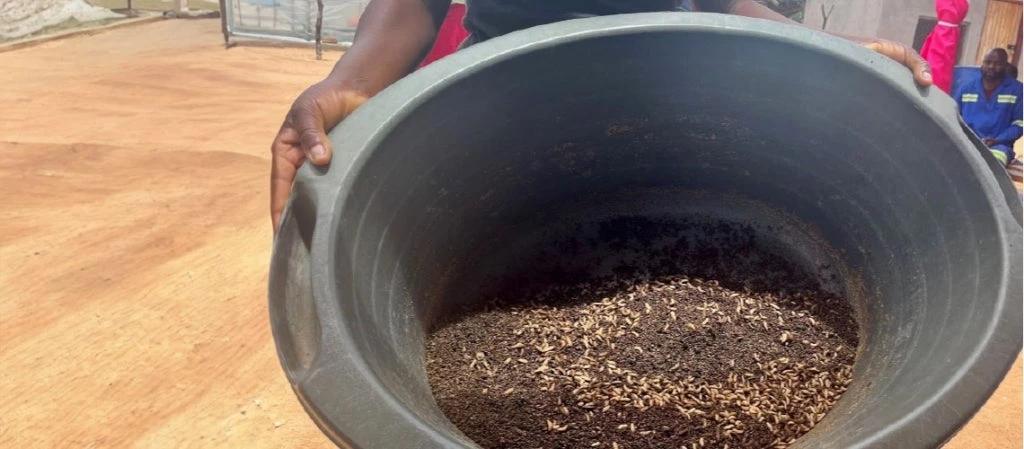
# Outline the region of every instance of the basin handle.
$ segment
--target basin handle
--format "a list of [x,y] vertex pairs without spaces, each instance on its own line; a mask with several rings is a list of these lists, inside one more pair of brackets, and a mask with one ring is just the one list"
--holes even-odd
[[317,358],[322,339],[319,315],[313,293],[312,262],[313,236],[317,221],[316,203],[309,190],[297,182],[282,217],[279,231],[274,243],[275,248],[271,262],[269,289],[271,323],[279,357],[289,379],[301,379]]
[[957,114],[957,120],[964,133],[972,144],[978,151],[996,180],[1003,195],[1007,205],[1019,227],[1024,225],[1024,206],[1018,193],[1004,167],[991,155],[991,151],[965,122]]

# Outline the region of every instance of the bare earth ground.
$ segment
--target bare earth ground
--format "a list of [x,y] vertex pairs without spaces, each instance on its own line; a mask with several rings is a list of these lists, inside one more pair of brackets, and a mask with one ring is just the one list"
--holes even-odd
[[[0,192],[0,413],[0,448],[330,447],[329,443],[308,419],[290,390],[276,359],[266,311],[266,276],[271,230],[267,216],[267,147],[288,105],[302,88],[326,74],[337,53],[315,62],[312,49],[239,47],[224,51],[217,20],[164,21],[0,53]],[[1021,360],[984,410],[948,448],[1021,448]]]
[[[173,9],[174,0],[132,0],[133,8],[143,10],[150,10],[165,11]],[[219,4],[217,0],[188,0],[188,6],[190,10],[219,10]],[[110,9],[117,9],[126,8],[127,4],[127,0],[87,0],[90,4]]]

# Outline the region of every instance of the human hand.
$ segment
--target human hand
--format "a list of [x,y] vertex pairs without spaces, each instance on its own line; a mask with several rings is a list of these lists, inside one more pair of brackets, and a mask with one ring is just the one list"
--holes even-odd
[[328,79],[308,88],[295,100],[271,146],[272,158],[271,183],[271,216],[275,236],[279,227],[281,215],[289,198],[296,172],[306,158],[318,165],[325,165],[330,161],[332,153],[331,144],[325,133],[334,127],[369,98],[365,95],[356,91],[339,87]]
[[989,147],[993,147],[999,143],[997,139],[993,138],[982,138],[982,142],[985,146]]
[[920,56],[915,50],[900,43],[895,42],[882,39],[871,39],[866,41],[861,42],[865,47],[904,65],[912,71],[917,84],[923,87],[932,85],[932,78],[930,64]]

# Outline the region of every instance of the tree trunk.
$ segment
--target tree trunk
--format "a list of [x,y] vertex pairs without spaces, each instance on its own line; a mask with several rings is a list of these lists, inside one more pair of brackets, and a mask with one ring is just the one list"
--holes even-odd
[[826,12],[824,3],[820,5],[823,19],[822,30],[826,30],[828,20],[834,9],[835,5],[831,5],[827,12]]
[[315,28],[315,42],[316,60],[322,60],[322,31],[323,9],[323,0],[317,0],[317,12]]
[[226,0],[219,0],[220,15],[221,23],[221,29],[223,36],[225,48],[229,47],[229,34],[227,26],[227,15]]

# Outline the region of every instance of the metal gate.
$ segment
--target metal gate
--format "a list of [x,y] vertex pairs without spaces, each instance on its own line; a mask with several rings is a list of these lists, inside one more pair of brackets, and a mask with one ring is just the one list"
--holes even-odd
[[[318,9],[317,0],[224,0],[222,13],[225,18],[225,40],[231,36],[306,43],[311,43],[317,41],[316,28]],[[322,37],[325,42],[350,43],[360,16],[369,0],[323,0]]]

